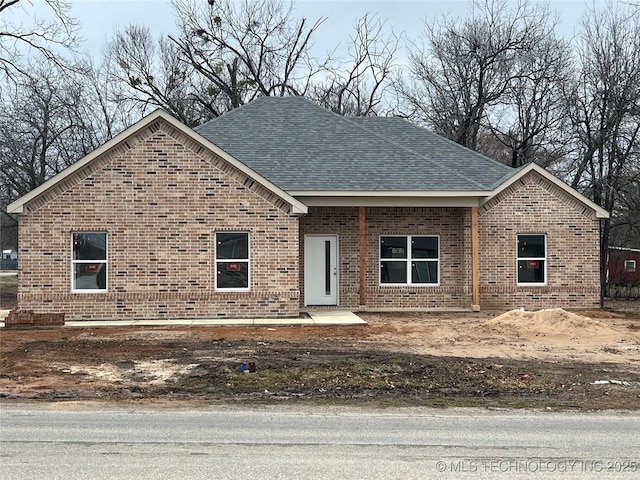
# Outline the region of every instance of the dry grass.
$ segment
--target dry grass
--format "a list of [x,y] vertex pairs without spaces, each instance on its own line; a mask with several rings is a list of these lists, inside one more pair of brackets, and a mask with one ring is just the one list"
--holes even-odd
[[[18,279],[17,275],[0,275],[0,309],[11,309],[17,306],[17,297]],[[6,274],[10,272],[2,272]]]

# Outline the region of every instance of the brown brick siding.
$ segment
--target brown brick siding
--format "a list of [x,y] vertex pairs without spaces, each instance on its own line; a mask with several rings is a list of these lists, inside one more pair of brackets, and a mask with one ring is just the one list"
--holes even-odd
[[[366,207],[366,307],[374,309],[417,308],[467,308],[470,304],[470,291],[465,282],[466,263],[463,256],[465,236],[465,209],[455,208],[418,208]],[[379,281],[379,239],[381,235],[440,235],[440,286],[380,286]],[[359,216],[357,207],[311,207],[308,214],[300,219],[300,261],[302,266],[304,251],[304,235],[315,234],[337,234],[339,238],[339,307],[355,309],[359,308]],[[303,272],[301,268],[301,290],[304,283]],[[301,307],[304,303],[304,295],[301,293]]]
[[[357,207],[310,207],[308,216],[290,216],[287,203],[208,150],[161,119],[124,140],[25,206],[25,214],[20,215],[19,309],[40,314],[65,314],[67,320],[102,319],[253,317],[295,317],[304,302],[304,234],[338,235],[339,275],[339,307],[354,309],[359,308],[359,216]],[[592,307],[599,303],[598,221],[584,205],[536,173],[530,173],[479,209],[480,247],[480,304],[482,308]],[[471,217],[469,208],[420,208],[366,207],[366,309],[417,308],[469,308],[471,304]],[[383,286],[379,284],[379,239],[381,235],[438,235],[440,239],[440,282],[438,286]],[[71,233],[86,231],[108,232],[108,290],[104,293],[71,293]],[[215,292],[214,232],[235,230],[250,232],[251,280],[249,292]],[[516,236],[520,233],[543,233],[547,235],[548,286],[540,287],[516,286]]]
[[6,328],[35,327],[40,326],[60,326],[65,324],[65,313],[35,313],[29,310],[21,310],[13,309],[9,314],[4,321]]
[[[483,308],[491,307],[508,308],[594,307],[599,305],[599,222],[590,210],[547,180],[535,173],[531,173],[498,195],[479,210],[480,256],[480,303]],[[547,285],[539,287],[517,286],[516,250],[517,244],[517,234],[547,234]]]
[[[599,224],[592,211],[538,174],[531,173],[479,209],[480,261],[480,304],[482,308],[536,308],[559,307],[587,308],[599,305]],[[396,208],[366,207],[366,307],[371,309],[422,308],[471,308],[471,217],[469,208]],[[380,235],[440,235],[440,286],[379,286],[379,239]],[[339,307],[355,309],[359,308],[358,207],[311,207],[308,215],[300,219],[300,261],[302,266],[304,255],[304,234],[337,234],[339,238]],[[516,254],[516,235],[522,233],[539,233],[547,235],[547,285],[543,287],[517,287]],[[300,274],[301,291],[305,287],[302,268]],[[304,306],[304,296],[301,292],[301,306]]]
[[[49,192],[27,205],[26,214],[20,216],[20,267],[18,300],[21,309],[43,313],[64,311],[68,320],[91,318],[115,319],[227,317],[285,317],[297,315],[299,302],[298,271],[298,219],[289,214],[289,205],[269,191],[162,120],[158,120],[93,161]],[[108,237],[108,291],[104,293],[71,293],[71,233],[82,231],[105,231]],[[216,292],[214,288],[214,237],[215,231],[249,231],[251,248],[251,283],[249,292]]]

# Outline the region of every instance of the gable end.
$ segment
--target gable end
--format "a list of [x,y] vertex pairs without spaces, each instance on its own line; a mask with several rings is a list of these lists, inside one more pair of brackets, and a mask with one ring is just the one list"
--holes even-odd
[[579,214],[587,218],[596,218],[596,214],[593,209],[586,205],[579,199],[559,187],[548,179],[541,175],[533,169],[503,189],[496,195],[487,200],[479,209],[479,214],[482,215],[513,195],[522,188],[528,186],[535,186],[545,191],[556,198],[562,203]]
[[216,154],[208,149],[203,147],[201,143],[172,126],[168,124],[164,125],[167,135],[179,142],[187,149],[191,151],[209,163],[215,168],[255,194],[274,206],[281,211],[289,214],[291,210],[291,204],[245,173],[220,156]]
[[103,169],[112,162],[135,148],[138,144],[151,136],[160,129],[160,119],[145,127],[120,142],[116,145],[64,178],[24,205],[24,213],[27,214],[34,212],[58,196],[69,190],[82,181]]
[[153,140],[156,135],[168,135],[198,156],[280,210],[294,215],[306,213],[306,206],[262,177],[192,130],[185,126],[163,111],[158,110],[143,119],[85,157],[53,177],[31,192],[9,205],[7,209],[8,213],[31,213],[102,169],[134,148],[142,141]]

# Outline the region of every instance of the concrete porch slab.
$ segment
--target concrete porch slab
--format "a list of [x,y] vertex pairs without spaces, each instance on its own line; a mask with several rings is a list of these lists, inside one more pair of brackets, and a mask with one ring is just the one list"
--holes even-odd
[[[307,312],[308,317],[302,318],[246,319],[219,318],[213,319],[168,319],[134,320],[98,320],[66,321],[64,326],[59,328],[103,328],[136,327],[199,326],[268,326],[272,327],[283,326],[341,326],[364,325],[368,323],[350,311],[325,309],[327,310],[315,310]],[[4,328],[4,322],[0,322],[0,328]],[[39,327],[43,329],[52,327]]]
[[313,310],[306,312],[311,318],[314,325],[358,325],[367,324],[367,322],[352,312],[347,310],[338,310],[329,309],[325,310]]

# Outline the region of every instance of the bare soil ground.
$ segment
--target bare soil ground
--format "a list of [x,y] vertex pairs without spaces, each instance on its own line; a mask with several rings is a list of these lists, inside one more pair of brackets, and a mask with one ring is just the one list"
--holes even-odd
[[[322,403],[382,406],[472,406],[593,410],[606,409],[640,410],[640,302],[613,302],[607,310],[522,312],[361,314],[370,325],[353,327],[315,327],[241,328],[221,327],[0,330],[0,398],[4,400],[94,400],[166,403],[181,401],[209,403]],[[255,372],[241,372],[242,365],[255,364]]]

